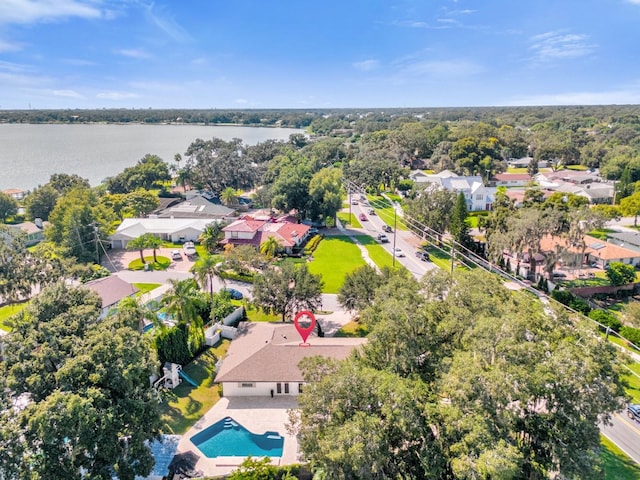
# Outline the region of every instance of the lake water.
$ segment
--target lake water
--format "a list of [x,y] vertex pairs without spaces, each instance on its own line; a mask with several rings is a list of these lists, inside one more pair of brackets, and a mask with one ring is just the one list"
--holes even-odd
[[216,137],[226,140],[241,138],[246,145],[253,145],[271,139],[287,140],[292,133],[302,133],[299,129],[256,127],[181,125],[93,124],[59,125],[55,124],[0,124],[0,190],[11,188],[29,190],[48,181],[51,174],[56,173],[77,174],[88,179],[93,186],[135,164],[148,153],[157,155],[171,165],[176,153],[182,154],[195,139],[199,138],[207,140]]

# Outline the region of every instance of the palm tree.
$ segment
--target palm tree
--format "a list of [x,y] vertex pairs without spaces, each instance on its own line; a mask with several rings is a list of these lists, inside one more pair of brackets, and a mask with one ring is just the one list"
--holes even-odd
[[200,235],[198,239],[199,243],[210,253],[215,251],[222,233],[222,229],[224,225],[217,222],[212,222],[205,227],[203,231]]
[[220,193],[220,198],[223,204],[228,206],[237,204],[237,200],[238,194],[236,190],[231,187],[227,187]]
[[199,258],[199,260],[194,264],[193,271],[202,287],[205,288],[208,282],[209,287],[209,291],[212,301],[213,299],[213,277],[218,275],[218,259],[212,255],[206,255]]
[[274,257],[281,249],[281,245],[279,241],[273,236],[269,236],[268,239],[261,243],[259,249],[260,253],[264,255],[270,259]]
[[198,285],[194,279],[179,280],[169,279],[172,287],[165,295],[162,299],[161,303],[165,306],[167,313],[171,315],[176,322],[180,324],[186,324],[189,328],[189,341],[192,354],[196,353],[204,344],[204,327],[203,322],[197,311],[198,302],[200,302]]
[[164,241],[152,234],[148,233],[142,236],[146,236],[146,247],[149,248],[153,249],[153,254],[154,262],[157,263],[157,259],[156,252],[162,245]]
[[144,235],[131,240],[126,245],[127,250],[139,250],[140,257],[142,264],[146,264],[144,257],[143,250],[147,247]]

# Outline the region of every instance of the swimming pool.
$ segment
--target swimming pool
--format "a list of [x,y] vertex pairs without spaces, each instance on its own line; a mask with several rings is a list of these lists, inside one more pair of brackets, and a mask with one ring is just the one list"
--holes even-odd
[[280,457],[282,453],[284,438],[276,432],[266,432],[262,435],[254,434],[230,417],[226,417],[190,438],[191,440],[207,458],[214,458],[220,456],[229,456]]

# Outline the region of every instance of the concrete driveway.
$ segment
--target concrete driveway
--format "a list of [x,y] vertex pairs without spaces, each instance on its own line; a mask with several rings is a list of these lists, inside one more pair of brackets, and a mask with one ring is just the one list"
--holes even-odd
[[[101,264],[112,272],[112,273],[127,269],[129,264],[134,260],[139,259],[140,255],[138,251],[131,251],[120,249],[107,251],[107,255],[103,256]],[[172,260],[170,265],[166,271],[185,272],[189,272],[191,268],[198,258],[190,259],[183,254],[181,249],[171,248],[161,248],[156,251],[156,255],[165,257],[171,259],[171,252],[174,250],[180,250],[182,259],[180,260]],[[144,257],[152,256],[152,250],[144,250]]]

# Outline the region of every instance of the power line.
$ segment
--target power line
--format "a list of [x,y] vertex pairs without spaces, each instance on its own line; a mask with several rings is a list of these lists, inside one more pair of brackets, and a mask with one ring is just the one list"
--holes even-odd
[[[541,299],[545,299],[548,303],[553,302],[572,313],[590,321],[605,331],[605,336],[612,335],[625,342],[640,353],[640,348],[607,326],[560,302],[543,292],[532,287],[510,273],[505,271],[498,266],[492,264],[452,238],[450,240],[451,251],[447,252],[444,248],[438,247],[442,234],[431,228],[425,224],[409,216],[403,211],[401,217],[401,221],[408,230],[416,236],[416,232],[411,227],[420,226],[420,232],[426,237],[428,237],[432,247],[435,248],[445,254],[451,255],[453,260],[452,250],[457,249],[457,254],[465,260],[490,273],[495,273],[516,283],[524,289]],[[381,217],[386,215],[385,208],[388,208],[390,200],[382,201],[375,199],[367,201],[373,206],[383,210]],[[352,189],[357,186],[360,195],[366,195],[365,189],[345,178],[344,181],[349,183]],[[396,206],[391,202],[395,210]]]

